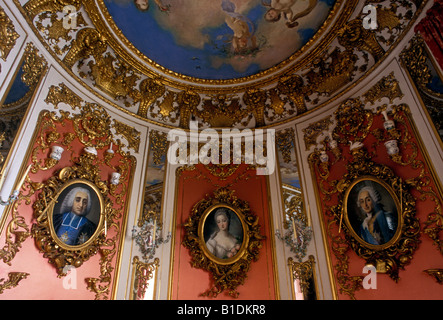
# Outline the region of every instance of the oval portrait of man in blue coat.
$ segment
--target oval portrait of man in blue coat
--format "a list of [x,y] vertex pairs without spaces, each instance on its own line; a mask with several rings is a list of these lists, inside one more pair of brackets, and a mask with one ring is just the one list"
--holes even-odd
[[102,210],[102,199],[98,191],[94,185],[87,181],[81,181],[77,180],[66,185],[62,189],[57,198],[57,202],[54,206],[52,217],[52,223],[54,232],[57,238],[64,244],[70,246],[78,246],[82,245],[92,238],[100,222],[100,214]]
[[385,245],[392,241],[397,233],[398,227],[400,222],[398,200],[391,187],[382,181],[373,177],[364,177],[354,182],[350,187],[345,198],[346,214],[346,222],[357,236],[366,244],[373,246],[380,246]]

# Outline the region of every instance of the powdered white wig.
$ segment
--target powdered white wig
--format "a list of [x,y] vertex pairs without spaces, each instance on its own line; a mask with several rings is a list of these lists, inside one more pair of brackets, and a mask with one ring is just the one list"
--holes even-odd
[[228,215],[228,210],[225,208],[218,208],[215,213],[214,215],[214,219],[216,223],[217,221],[217,217],[221,215],[225,216],[229,223],[230,219],[229,214]]
[[81,187],[76,187],[69,191],[62,203],[60,213],[64,214],[63,213],[71,211],[74,201],[74,199],[77,193],[80,192],[86,193],[88,197],[88,201],[86,210],[85,210],[83,215],[87,215],[89,212],[91,208],[91,195],[89,190],[85,188]]
[[372,187],[370,186],[366,186],[362,188],[361,188],[359,192],[358,191],[357,201],[357,205],[360,207],[359,199],[362,192],[367,191],[372,200],[374,204],[378,204],[381,200],[381,197],[378,191]]

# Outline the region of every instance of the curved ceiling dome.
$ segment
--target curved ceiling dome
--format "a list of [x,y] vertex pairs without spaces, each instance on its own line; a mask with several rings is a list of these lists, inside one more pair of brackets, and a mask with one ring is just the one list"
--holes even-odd
[[274,68],[286,65],[296,57],[299,50],[318,34],[327,19],[336,1],[332,0],[290,0],[284,1],[266,0],[218,0],[183,1],[165,0],[105,0],[103,13],[114,29],[118,28],[131,48],[149,63],[163,67],[166,72],[179,74],[196,81],[200,79],[213,80],[230,80],[266,74]]
[[[301,116],[309,110],[327,105],[373,71],[404,37],[426,3],[420,0],[385,1],[379,0],[369,3],[355,0],[150,0],[30,0],[24,4],[23,9],[36,33],[60,63],[88,89],[118,108],[134,116],[162,126],[188,128],[191,120],[197,120],[201,127],[220,128],[224,127],[251,128],[274,126]],[[376,9],[377,27],[370,30],[366,19]]]

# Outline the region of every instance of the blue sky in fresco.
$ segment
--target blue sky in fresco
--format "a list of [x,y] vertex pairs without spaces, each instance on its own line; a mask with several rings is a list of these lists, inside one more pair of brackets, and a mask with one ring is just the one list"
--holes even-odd
[[[104,2],[117,27],[121,29],[126,38],[139,50],[150,59],[170,70],[193,77],[207,79],[229,79],[248,76],[267,69],[290,56],[311,38],[327,16],[335,0],[318,0],[318,10],[301,19],[308,19],[306,23],[300,22],[300,26],[291,30],[285,26],[284,21],[273,23],[274,30],[270,31],[263,28],[271,28],[271,23],[262,19],[268,7],[263,6],[261,0],[249,1],[247,12],[242,10],[241,14],[253,23],[258,49],[243,55],[235,55],[229,52],[230,38],[233,32],[223,20],[223,10],[219,15],[220,23],[214,26],[208,21],[204,21],[209,25],[203,24],[196,34],[205,37],[204,45],[198,46],[182,42],[183,34],[190,30],[178,30],[177,25],[169,24],[167,19],[182,19],[181,25],[187,26],[195,16],[183,17],[183,14],[176,13],[179,9],[186,13],[184,6],[191,3],[181,0],[169,0],[171,4],[171,13],[160,12],[155,4],[154,0],[150,0],[150,7],[148,11],[139,11],[132,0],[105,0]],[[205,3],[213,9],[219,7],[221,2],[212,0],[211,4],[205,1],[200,1],[193,3]],[[276,52],[277,46],[293,46],[280,53]],[[274,61],[270,59],[274,54],[278,60]],[[299,0],[300,4],[307,3],[307,0]],[[189,8],[190,12],[196,12]]]

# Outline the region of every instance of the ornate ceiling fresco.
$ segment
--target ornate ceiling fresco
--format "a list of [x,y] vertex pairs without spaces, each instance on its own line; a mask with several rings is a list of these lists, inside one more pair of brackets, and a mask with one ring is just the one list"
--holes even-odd
[[[190,120],[197,120],[201,127],[225,127],[250,128],[270,126],[293,119],[312,109],[321,107],[334,99],[372,71],[397,44],[415,20],[424,4],[421,0],[376,1],[336,0],[216,0],[189,1],[179,0],[31,0],[23,4],[15,0],[41,40],[60,63],[87,88],[121,110],[140,118],[168,127],[188,128]],[[364,27],[363,21],[369,13],[364,9],[368,4],[377,8],[377,28],[373,30]],[[278,21],[269,21],[273,16]],[[276,11],[281,13],[277,19]]]
[[[106,20],[116,22],[112,26],[119,28],[128,41],[146,57],[169,70],[189,77],[216,80],[229,80],[256,75],[281,63],[293,55],[315,35],[328,16],[335,2],[334,0],[281,1],[283,5],[275,5],[273,0],[266,3],[255,0],[242,0],[238,1],[226,0],[179,1],[163,0],[152,1],[152,5],[146,0],[104,0]],[[278,8],[273,8],[271,4]]]

